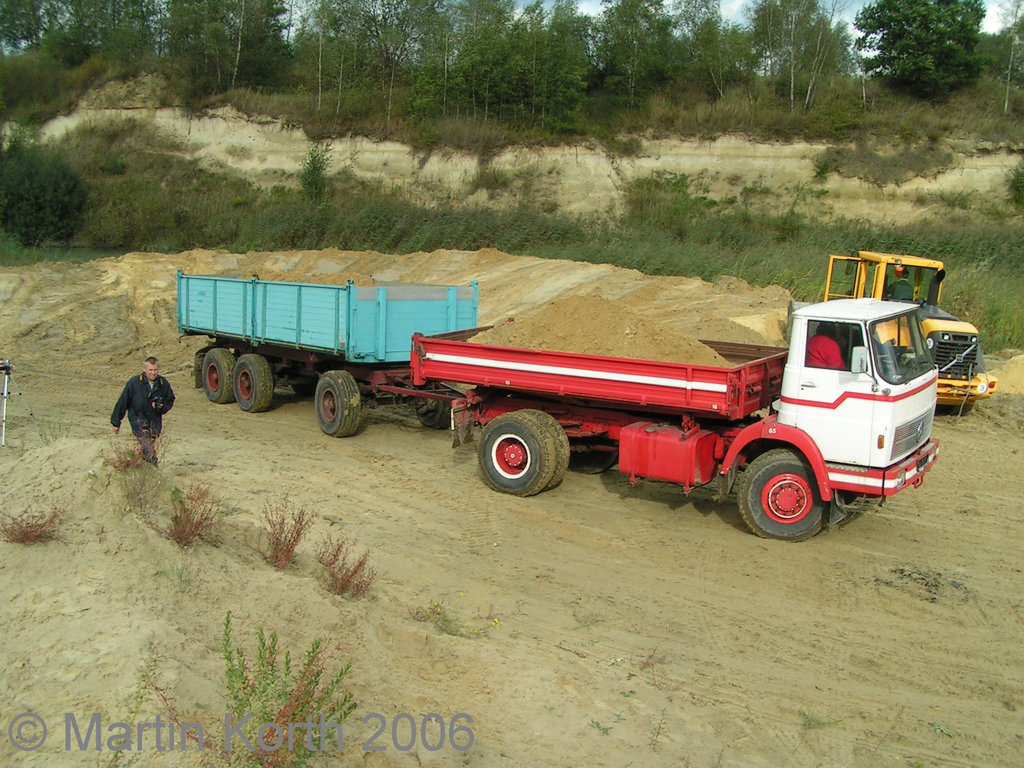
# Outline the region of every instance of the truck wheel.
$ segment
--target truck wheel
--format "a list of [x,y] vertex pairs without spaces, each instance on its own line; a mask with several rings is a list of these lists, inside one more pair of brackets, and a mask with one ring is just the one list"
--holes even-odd
[[320,377],[316,390],[314,400],[319,426],[324,433],[333,437],[345,437],[353,435],[360,427],[362,399],[356,381],[348,371],[336,370],[326,372]]
[[448,429],[451,425],[451,405],[448,401],[425,398],[418,398],[415,404],[415,409],[417,416],[424,427],[437,430]]
[[554,457],[554,471],[551,479],[545,489],[552,489],[561,484],[569,467],[570,459],[570,444],[564,429],[553,416],[544,412],[536,411],[536,418],[549,435],[555,450]]
[[739,493],[739,506],[742,518],[751,531],[760,537],[797,541],[811,537],[821,529],[826,504],[819,497],[812,471],[802,459],[788,449],[773,449],[756,458],[743,472]]
[[608,444],[606,448],[592,443],[584,449],[572,452],[570,456],[569,469],[574,472],[585,474],[600,474],[614,466],[618,460],[618,451],[614,444]]
[[264,356],[256,354],[245,354],[238,359],[235,365],[233,380],[234,397],[238,405],[243,411],[255,413],[265,411],[270,407],[273,398],[275,383],[274,377],[270,364]]
[[229,403],[234,399],[233,380],[233,375],[235,364],[235,358],[230,350],[220,347],[211,349],[206,353],[202,367],[203,385],[204,392],[210,401],[220,404]]
[[491,421],[485,429],[478,451],[478,459],[485,482],[494,490],[520,496],[531,496],[547,489],[556,478],[560,453],[555,434],[547,420],[555,421],[548,415],[530,408],[502,415]]

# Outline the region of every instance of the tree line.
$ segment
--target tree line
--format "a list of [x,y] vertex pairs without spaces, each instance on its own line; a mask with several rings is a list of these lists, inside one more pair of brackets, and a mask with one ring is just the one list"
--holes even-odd
[[237,87],[308,94],[318,115],[342,119],[382,113],[387,125],[398,112],[418,120],[467,117],[559,132],[576,130],[579,111],[584,102],[628,110],[657,92],[717,99],[731,88],[766,82],[790,111],[813,110],[820,84],[828,77],[880,77],[898,89],[923,99],[941,100],[987,71],[1006,81],[1008,111],[1011,87],[1024,86],[1024,58],[1016,48],[1022,29],[1021,0],[1006,0],[1005,29],[998,35],[982,34],[983,0],[876,0],[858,12],[853,29],[841,18],[839,0],[748,0],[741,22],[724,19],[719,0],[604,0],[599,15],[587,16],[573,0],[535,1],[521,7],[513,0],[0,0],[0,46],[5,60],[32,55],[51,58],[64,67],[77,67],[95,59],[164,72],[184,97],[199,100]]

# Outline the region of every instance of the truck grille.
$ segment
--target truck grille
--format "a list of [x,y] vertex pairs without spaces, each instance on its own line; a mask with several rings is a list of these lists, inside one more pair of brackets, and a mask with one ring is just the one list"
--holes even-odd
[[892,447],[890,455],[890,461],[895,461],[919,446],[930,436],[932,427],[933,411],[930,410],[924,414],[897,427],[894,433]]
[[[969,381],[978,369],[978,360],[979,344],[971,338],[977,339],[976,335],[943,332],[932,334],[933,343],[932,356],[939,369],[939,379],[957,379]],[[941,340],[944,335],[948,340]]]

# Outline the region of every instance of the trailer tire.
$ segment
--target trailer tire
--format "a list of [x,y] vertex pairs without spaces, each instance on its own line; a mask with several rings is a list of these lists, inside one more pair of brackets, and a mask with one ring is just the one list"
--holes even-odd
[[418,398],[415,403],[416,414],[421,424],[425,427],[437,430],[448,429],[451,425],[451,405],[449,401],[427,398]]
[[739,505],[742,518],[751,531],[760,537],[796,541],[807,539],[819,532],[822,526],[826,505],[819,495],[813,473],[804,460],[789,449],[772,449],[759,456],[749,464],[740,478]]
[[194,385],[196,389],[202,389],[204,385],[204,374],[203,370],[206,353],[212,348],[208,346],[196,351],[194,355],[193,368]]
[[272,403],[275,385],[274,376],[270,364],[264,356],[257,354],[245,354],[238,359],[235,365],[233,380],[234,397],[239,407],[244,411],[254,413],[266,411]]
[[341,370],[335,370],[324,373],[317,384],[314,401],[319,426],[324,433],[333,437],[347,437],[353,435],[359,428],[361,420],[362,402],[361,396],[357,383],[349,372]]
[[[484,481],[494,490],[519,496],[531,496],[546,490],[556,478],[560,454],[556,435],[549,425],[554,419],[547,414],[533,409],[526,409],[500,415],[487,425],[478,449],[478,458]],[[567,466],[568,453],[566,449],[565,463]],[[565,435],[556,421],[555,426]]]
[[220,404],[230,403],[234,398],[233,377],[236,359],[229,349],[218,347],[209,350],[205,355],[202,368],[203,388],[208,399],[212,402]]

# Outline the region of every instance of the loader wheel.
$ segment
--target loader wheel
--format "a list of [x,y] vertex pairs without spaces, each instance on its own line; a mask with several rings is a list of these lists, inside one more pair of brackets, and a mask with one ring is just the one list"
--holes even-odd
[[235,362],[235,358],[229,349],[219,347],[211,349],[206,353],[202,367],[203,385],[204,392],[210,401],[220,404],[230,403],[234,398],[233,377]]
[[235,400],[243,411],[255,413],[265,411],[271,406],[275,384],[274,376],[270,365],[266,358],[257,354],[245,354],[238,359],[235,366],[233,387]]
[[564,434],[559,425],[549,415],[537,410],[525,409],[500,416],[491,421],[485,429],[478,451],[478,459],[485,482],[494,490],[520,496],[536,495],[561,480],[558,470],[560,465],[563,476],[568,458],[567,439],[564,464],[560,463],[561,452],[555,432],[551,427],[551,421]]
[[319,426],[324,433],[333,437],[347,437],[355,434],[360,425],[362,404],[361,395],[355,380],[347,371],[337,370],[326,372],[321,376],[316,389],[314,400]]
[[417,416],[424,427],[437,430],[448,429],[451,424],[451,405],[448,401],[425,398],[418,398],[415,404],[415,408]]
[[821,529],[826,505],[820,498],[812,472],[803,459],[787,449],[773,449],[756,458],[745,470],[740,480],[739,505],[742,518],[751,531],[761,537],[797,541],[811,537]]

